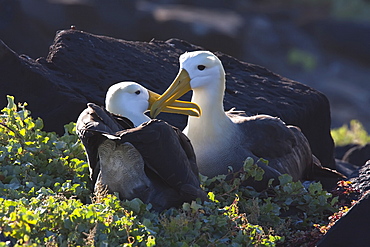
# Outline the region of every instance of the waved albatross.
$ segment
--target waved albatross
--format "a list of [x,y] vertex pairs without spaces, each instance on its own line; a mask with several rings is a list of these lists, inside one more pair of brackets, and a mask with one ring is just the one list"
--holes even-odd
[[307,140],[299,128],[287,125],[278,118],[266,115],[247,116],[243,111],[236,111],[232,110],[224,112],[223,102],[225,87],[225,71],[219,58],[209,51],[195,51],[182,54],[179,59],[180,63],[179,72],[174,81],[164,93],[151,107],[151,116],[155,117],[167,106],[187,92],[193,89],[192,102],[200,106],[202,113],[201,117],[189,116],[187,125],[183,132],[191,141],[194,148],[200,173],[210,177],[228,173],[228,166],[232,167],[234,171],[239,171],[246,157],[251,157],[256,161],[262,158],[269,161],[268,167],[260,161],[258,165],[265,169],[264,181],[260,182],[261,187],[271,178],[276,178],[280,175],[286,173],[292,176],[294,180],[300,180],[307,179],[311,174],[313,167],[314,160],[319,162],[312,154]]
[[[206,195],[200,188],[199,176],[193,149],[188,138],[178,129],[160,120],[152,120],[144,113],[159,96],[134,82],[121,82],[110,87],[106,96],[106,109],[89,102],[87,108],[80,115],[77,122],[77,132],[86,150],[90,169],[90,175],[94,185],[99,182],[107,186],[110,192],[118,192],[121,199],[128,199],[139,198],[145,203],[151,203],[154,210],[160,211],[173,206],[180,206],[185,200],[189,202],[198,198],[206,200]],[[198,115],[199,107],[189,102],[176,101],[164,110],[173,113],[184,113],[192,115]]]

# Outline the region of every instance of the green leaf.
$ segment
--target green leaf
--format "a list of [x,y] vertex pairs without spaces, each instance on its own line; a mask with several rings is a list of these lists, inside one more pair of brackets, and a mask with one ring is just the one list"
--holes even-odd
[[156,246],[156,241],[154,240],[156,240],[154,236],[153,235],[149,235],[147,240],[146,242],[146,246],[150,247],[155,246]]
[[280,185],[285,185],[292,182],[292,178],[291,176],[287,174],[282,174],[284,175],[279,176]]
[[34,212],[27,211],[26,213],[22,215],[22,220],[29,224],[33,224],[34,225],[36,224],[38,219],[36,215],[34,214],[32,213]]
[[310,194],[315,194],[321,191],[322,191],[322,187],[321,183],[311,183],[309,186],[308,191],[309,189]]
[[14,102],[14,96],[7,95],[7,102],[8,100],[7,108],[11,110],[16,110],[16,106]]
[[139,213],[141,211],[141,207],[145,204],[138,198],[133,198],[135,199],[125,201],[124,205],[128,207],[130,209],[136,213]]
[[[243,169],[232,174],[224,174],[211,178],[200,176],[201,187],[207,193],[210,200],[202,203],[200,201],[183,203],[182,207],[172,208],[159,213],[153,211],[151,204],[146,205],[138,199],[120,201],[115,194],[102,194],[98,200],[92,193],[88,165],[83,147],[75,132],[75,124],[71,123],[65,126],[65,133],[62,137],[52,132],[42,132],[43,124],[41,119],[33,119],[25,104],[18,104],[19,112],[13,100],[2,111],[0,133],[0,220],[2,235],[11,237],[13,245],[52,246],[109,246],[138,246],[299,246],[303,244],[294,242],[307,236],[313,237],[318,234],[311,229],[313,224],[326,225],[331,213],[338,211],[338,198],[325,191],[319,183],[312,183],[306,190],[300,182],[293,182],[291,176],[283,175],[279,178],[280,184],[273,187],[271,181],[268,190],[256,192],[252,187],[243,185],[247,179],[260,179],[263,171],[252,158],[247,158],[243,164]],[[259,159],[258,162],[269,162]]]

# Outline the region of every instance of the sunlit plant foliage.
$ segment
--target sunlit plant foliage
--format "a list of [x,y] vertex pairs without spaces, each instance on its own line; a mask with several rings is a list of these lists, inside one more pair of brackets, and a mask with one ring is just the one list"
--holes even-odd
[[300,182],[293,182],[290,176],[284,175],[279,178],[279,185],[275,186],[270,183],[269,189],[259,192],[250,187],[241,185],[247,178],[258,180],[263,176],[263,172],[251,158],[246,159],[242,171],[237,171],[231,176],[221,175],[211,179],[201,176],[202,186],[209,196],[209,202],[201,202],[184,203],[179,209],[172,208],[160,213],[153,212],[150,205],[143,204],[139,199],[128,201],[120,201],[116,195],[109,194],[102,184],[92,194],[84,149],[75,133],[75,123],[65,125],[65,134],[61,136],[48,132],[42,131],[43,124],[41,119],[33,119],[25,104],[14,104],[14,97],[8,96],[8,104],[2,111],[0,119],[0,246],[21,246],[303,246],[314,243],[323,235],[317,226],[324,226],[329,222],[328,217],[338,211],[337,198],[323,190],[320,183],[311,183],[305,186]]
[[336,146],[343,146],[348,144],[352,144],[352,143],[364,145],[368,143],[370,143],[370,136],[365,129],[361,123],[357,120],[351,120],[349,126],[347,125],[343,125],[342,127],[331,130],[331,134],[333,138],[334,142]]

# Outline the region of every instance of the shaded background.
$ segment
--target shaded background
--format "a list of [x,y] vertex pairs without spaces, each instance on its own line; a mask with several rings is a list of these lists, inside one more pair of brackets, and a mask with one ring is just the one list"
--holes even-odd
[[220,51],[247,62],[261,65],[272,71],[310,86],[324,93],[329,99],[331,105],[332,127],[338,127],[354,119],[360,120],[368,131],[370,130],[370,0],[205,0],[159,0],[155,1],[111,0],[0,0],[0,37],[8,46],[19,54],[25,54],[34,59],[47,56],[49,48],[57,31],[75,25],[77,29],[96,34],[105,35],[127,40],[146,41],[153,39],[166,40],[170,38],[178,38],[183,39],[212,51]]

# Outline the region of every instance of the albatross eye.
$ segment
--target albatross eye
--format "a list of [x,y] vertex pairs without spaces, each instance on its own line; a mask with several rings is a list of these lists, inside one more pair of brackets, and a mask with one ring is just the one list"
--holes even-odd
[[201,71],[205,69],[206,67],[203,65],[199,65],[197,66],[198,70],[202,70]]
[[139,90],[138,90],[134,92],[136,93],[134,94],[138,95],[142,92]]

